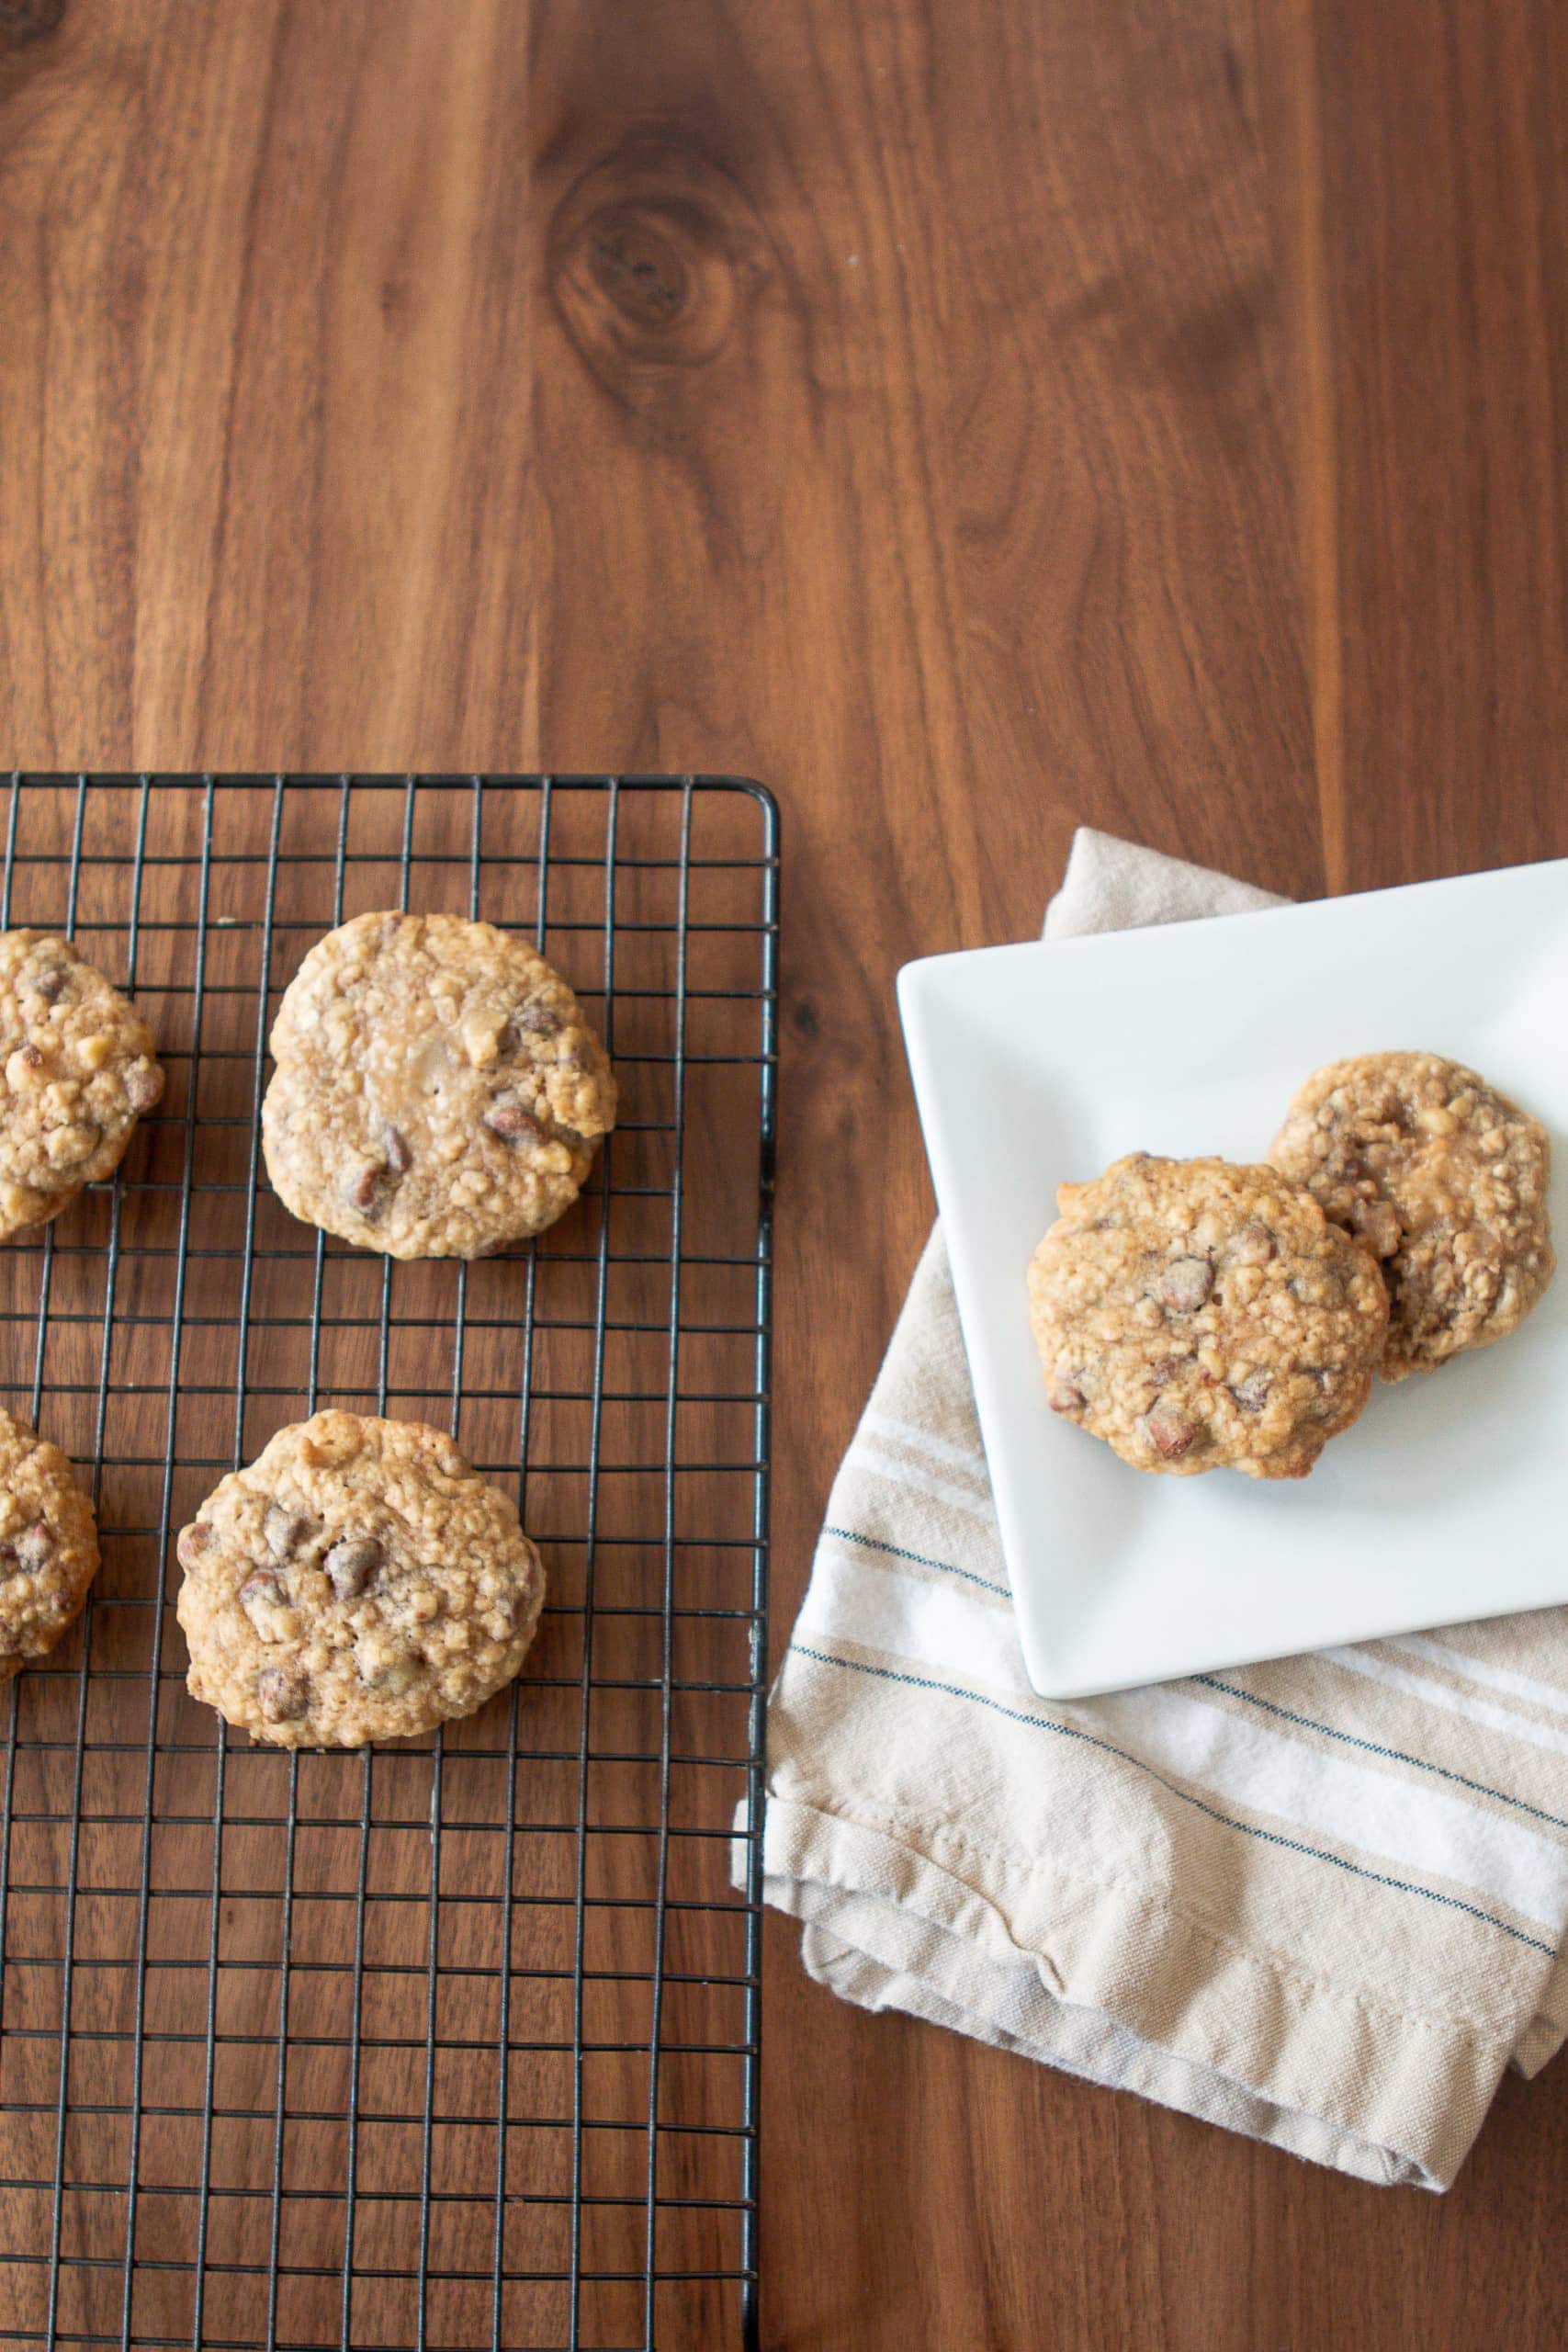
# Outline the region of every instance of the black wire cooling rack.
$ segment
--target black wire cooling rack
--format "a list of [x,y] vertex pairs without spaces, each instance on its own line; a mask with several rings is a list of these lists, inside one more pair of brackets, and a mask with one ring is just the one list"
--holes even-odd
[[[776,810],[761,789],[720,779],[19,776],[11,779],[0,924],[58,928],[136,998],[157,1031],[169,1088],[112,1183],[92,1189],[43,1234],[0,1252],[0,1398],[65,1448],[95,1490],[105,1560],[85,1614],[51,1658],[13,1683],[0,1770],[0,2343],[195,2346],[712,2346],[755,2344],[761,1765],[768,1509],[769,1214],[775,1072]],[[257,1139],[270,1016],[307,946],[345,916],[385,905],[478,913],[535,939],[600,1016],[620,1075],[623,1118],[577,1208],[533,1246],[488,1261],[397,1264],[351,1250],[288,1217],[267,1186]],[[423,1743],[341,1755],[254,1749],[186,1694],[172,1539],[219,1476],[323,1403],[438,1421],[518,1499],[551,1577],[542,1630],[516,1686]]]

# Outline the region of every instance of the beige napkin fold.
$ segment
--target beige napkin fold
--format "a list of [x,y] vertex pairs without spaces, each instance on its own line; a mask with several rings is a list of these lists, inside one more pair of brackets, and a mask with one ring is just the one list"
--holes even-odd
[[[1506,2064],[1534,2073],[1563,2039],[1568,1996],[1560,1956],[1568,1922],[1568,1611],[1533,1613],[1068,1703],[1036,1698],[1022,1668],[941,1231],[923,1255],[862,1424],[835,1481],[807,1597],[770,1702],[765,1897],[803,1920],[802,1959],[812,1976],[864,2007],[899,2008],[1066,2070],[1145,2096],[1375,2182],[1448,2187],[1475,2135]],[[1048,938],[1276,904],[1245,885],[1083,830],[1045,924]]]

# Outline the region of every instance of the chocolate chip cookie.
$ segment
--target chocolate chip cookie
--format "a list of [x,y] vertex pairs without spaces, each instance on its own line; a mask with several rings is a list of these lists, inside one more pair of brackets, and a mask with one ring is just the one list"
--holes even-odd
[[48,1653],[79,1614],[100,1560],[93,1510],[64,1453],[25,1424],[0,1408],[0,1681],[11,1678],[29,1660]]
[[331,1410],[279,1430],[253,1464],[224,1478],[177,1540],[184,1577],[176,1609],[189,1648],[188,1690],[256,1740],[287,1747],[351,1747],[420,1733],[476,1710],[517,1673],[534,1634],[545,1592],[542,1566],[509,1500],[471,1469],[448,1436],[426,1425]]
[[566,981],[526,943],[489,924],[444,914],[368,913],[344,924],[312,947],[285,994],[270,1039],[276,1068],[264,1103],[264,1146],[272,1185],[293,1214],[360,1247],[399,1258],[483,1256],[553,1224],[578,1196],[599,1138],[614,1126],[617,1095],[608,1059]]
[[1358,1233],[1380,1258],[1392,1297],[1382,1372],[1390,1382],[1433,1370],[1460,1351],[1492,1344],[1516,1329],[1545,1292],[1554,1270],[1547,1199],[1551,1163],[1550,1137],[1538,1123],[1465,1066],[1425,1052],[1386,1052],[1335,1062],[1314,1072],[1297,1093],[1269,1154],[1276,1168],[1310,1189],[1332,1219]]
[[1174,1160],[1138,1154],[1119,1160],[1094,1182],[1058,1188],[1059,1218],[1037,1247],[1028,1272],[1032,1322],[1052,1409],[1100,1437],[1135,1468],[1185,1476],[1228,1465],[1256,1478],[1304,1476],[1329,1438],[1353,1423],[1368,1398],[1388,1322],[1387,1296],[1372,1255],[1329,1219],[1310,1194],[1267,1167],[1233,1165],[1216,1159]]
[[128,1000],[62,937],[22,928],[0,933],[0,1241],[54,1218],[89,1183],[109,1176],[119,1163],[139,1117],[157,1105],[164,1087],[150,1029]]

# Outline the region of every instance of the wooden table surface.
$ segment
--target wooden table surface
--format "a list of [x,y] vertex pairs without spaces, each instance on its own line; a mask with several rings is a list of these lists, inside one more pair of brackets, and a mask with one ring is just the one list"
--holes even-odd
[[[931,1213],[891,990],[908,956],[1032,933],[1081,820],[1303,894],[1389,883],[1567,852],[1568,15],[1551,0],[68,0],[54,29],[0,40],[0,742],[6,763],[56,767],[723,769],[767,779],[785,812],[785,992],[777,1344],[775,1638],[787,1633],[823,1501]],[[782,2347],[1265,2347],[1558,2346],[1568,2333],[1560,2185],[1568,2157],[1568,2075],[1509,2085],[1450,2196],[1376,2190],[902,2019],[865,2018],[808,1984],[783,1921],[768,1936],[763,2341]]]

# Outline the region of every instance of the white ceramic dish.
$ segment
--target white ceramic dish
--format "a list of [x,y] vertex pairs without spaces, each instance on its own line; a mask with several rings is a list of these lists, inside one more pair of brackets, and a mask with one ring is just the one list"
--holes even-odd
[[1503,1343],[1375,1394],[1357,1425],[1331,1443],[1310,1479],[1270,1485],[1223,1471],[1186,1480],[1141,1475],[1048,1409],[1028,1317],[1024,1270],[1054,1213],[1056,1182],[1090,1177],[1124,1151],[1261,1159],[1295,1086],[1318,1064],[1358,1051],[1423,1046],[1471,1064],[1544,1121],[1556,1143],[1552,1208],[1560,1250],[1568,1253],[1568,860],[1249,915],[924,959],[898,975],[901,1010],[1029,1671],[1043,1695],[1073,1696],[1568,1600],[1568,1264],[1525,1327]]

